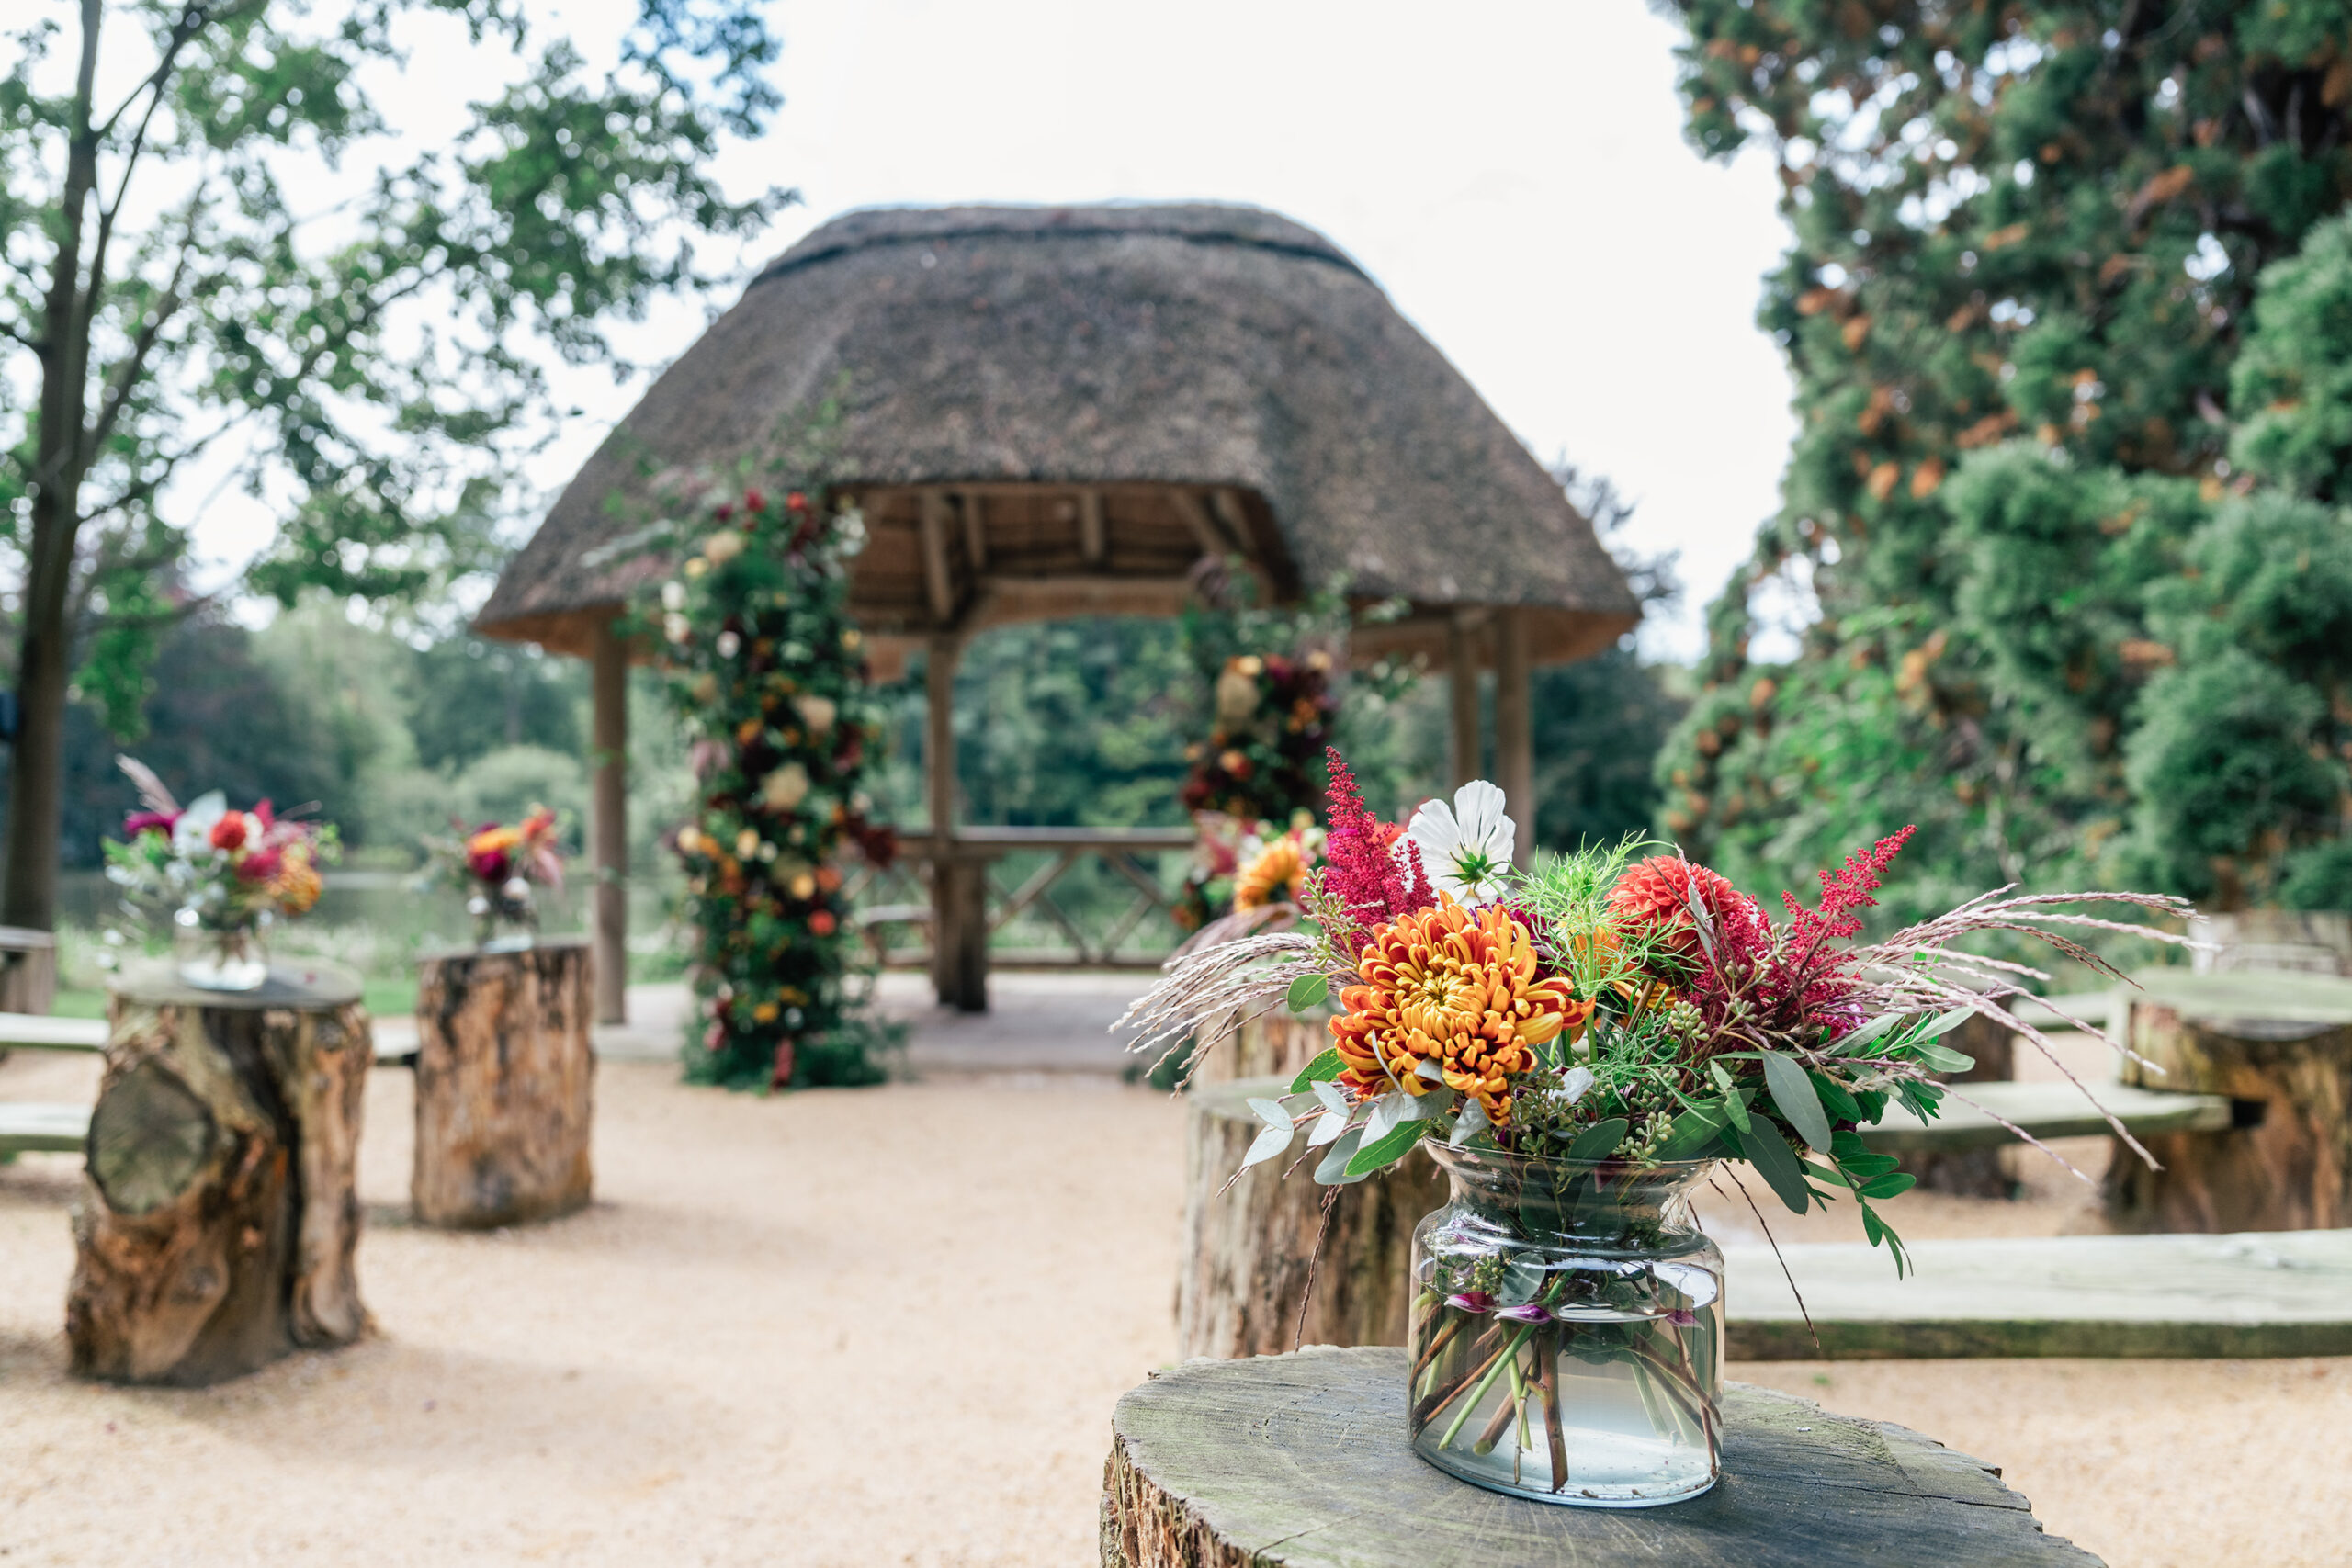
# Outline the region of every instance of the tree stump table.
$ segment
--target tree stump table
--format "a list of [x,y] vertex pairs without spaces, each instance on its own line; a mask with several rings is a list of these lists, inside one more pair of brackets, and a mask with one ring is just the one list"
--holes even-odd
[[592,960],[585,938],[541,940],[530,948],[505,952],[459,951],[429,955],[420,964],[412,1201],[421,1223],[455,1228],[488,1228],[558,1216],[582,1208],[591,1201],[594,1058],[591,1033],[594,1008]]
[[107,1058],[88,1134],[85,1193],[74,1220],[78,1256],[66,1305],[71,1366],[78,1375],[125,1382],[200,1386],[253,1371],[295,1349],[348,1345],[370,1327],[353,1268],[361,1217],[354,1186],[365,1084],[374,1056],[357,976],[333,965],[273,966],[262,988],[239,994],[193,989],[164,963],[128,970],[110,992]]
[[1229,1362],[1193,1362],[1159,1375],[1118,1402],[1100,1514],[1100,1562],[1111,1568],[1839,1568],[1848,1564],[1968,1564],[1972,1568],[2098,1568],[2098,1560],[2041,1529],[2025,1499],[2002,1485],[1995,1470],[1900,1427],[1833,1416],[1804,1400],[1734,1382],[1724,1389],[1723,1479],[1708,1493],[1686,1502],[1642,1510],[1582,1509],[1527,1501],[1474,1488],[1421,1461],[1406,1443],[1402,1349],[1316,1348],[1300,1354]]
[[1195,1087],[1228,1083],[1239,1079],[1280,1077],[1284,1086],[1332,1043],[1327,1013],[1294,1014],[1280,1007],[1250,1019],[1202,1055],[1190,1080]]
[[2333,1229],[2352,1224],[2352,980],[2310,973],[2162,969],[2134,975],[2139,988],[2121,991],[2131,1048],[2165,1070],[2156,1074],[2126,1060],[2123,1081],[2151,1089],[2226,1096],[2233,1104],[2231,1130],[2155,1135],[2144,1141],[2164,1168],[2151,1172],[2136,1156],[2120,1146],[2110,1161],[2107,1198],[2109,1219],[2120,1230],[2210,1232]]
[[[1289,1077],[1241,1079],[1195,1089],[1190,1093],[1186,1212],[1176,1303],[1180,1356],[1226,1358],[1280,1353],[1304,1343],[1403,1346],[1407,1331],[1408,1253],[1411,1232],[1422,1216],[1446,1201],[1449,1184],[1433,1161],[1419,1150],[1389,1173],[1333,1189],[1311,1180],[1316,1150],[1306,1168],[1283,1176],[1305,1147],[1301,1138],[1289,1155],[1254,1166],[1226,1188],[1261,1125],[1247,1107],[1248,1099],[1282,1094]],[[1324,1233],[1302,1336],[1299,1316],[1318,1232]],[[1322,1204],[1335,1192],[1327,1231]]]

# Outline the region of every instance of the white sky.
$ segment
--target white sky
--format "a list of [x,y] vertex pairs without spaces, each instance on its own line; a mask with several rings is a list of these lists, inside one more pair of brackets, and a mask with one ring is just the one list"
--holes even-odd
[[[1689,593],[1679,613],[1644,636],[1653,655],[1689,658],[1699,649],[1698,610],[1747,555],[1755,525],[1773,509],[1791,429],[1788,378],[1778,350],[1752,323],[1760,278],[1785,243],[1769,164],[1754,153],[1728,168],[1704,164],[1682,142],[1669,54],[1675,30],[1633,0],[1499,0],[1445,7],[1374,1],[1202,0],[1181,8],[1075,0],[778,0],[774,14],[786,47],[775,76],[787,101],[763,141],[730,151],[720,167],[739,194],[769,183],[799,186],[805,199],[742,257],[754,265],[845,209],[876,204],[1208,198],[1267,206],[1320,230],[1355,256],[1541,457],[1566,453],[1639,502],[1634,534],[1644,549],[1679,549]],[[581,408],[533,470],[551,494],[642,389],[594,372],[566,375],[561,392]],[[421,131],[481,89],[430,50],[379,97],[390,121]],[[625,7],[612,0],[569,0],[537,11],[542,33],[574,28],[591,56],[605,57]],[[701,310],[683,300],[627,337],[634,352],[653,362],[675,357],[701,330]],[[224,563],[252,551],[260,520],[231,508],[206,521],[205,551]]]

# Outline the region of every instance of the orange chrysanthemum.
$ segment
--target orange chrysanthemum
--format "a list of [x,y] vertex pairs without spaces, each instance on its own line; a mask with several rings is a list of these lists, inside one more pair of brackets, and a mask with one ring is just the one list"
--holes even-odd
[[1308,866],[1297,835],[1285,834],[1272,840],[1236,874],[1233,901],[1236,910],[1258,908],[1272,902],[1278,896],[1295,899],[1301,890]]
[[1647,934],[1664,950],[1686,958],[1696,958],[1701,948],[1690,906],[1693,891],[1716,918],[1730,912],[1746,899],[1727,880],[1715,872],[1675,855],[1652,856],[1625,870],[1611,891],[1606,907],[1625,935]]
[[[1591,1002],[1575,1000],[1565,978],[1537,979],[1534,949],[1527,930],[1504,908],[1489,906],[1475,918],[1448,897],[1435,908],[1409,913],[1377,929],[1363,952],[1357,971],[1363,983],[1341,990],[1342,1013],[1329,1023],[1345,1069],[1340,1081],[1357,1093],[1373,1094],[1398,1085],[1416,1097],[1440,1086],[1478,1099],[1491,1122],[1506,1124],[1510,1111],[1509,1077],[1534,1067],[1533,1047],[1581,1028],[1592,1010]],[[1423,1061],[1435,1065],[1441,1078],[1433,1083],[1418,1071]]]

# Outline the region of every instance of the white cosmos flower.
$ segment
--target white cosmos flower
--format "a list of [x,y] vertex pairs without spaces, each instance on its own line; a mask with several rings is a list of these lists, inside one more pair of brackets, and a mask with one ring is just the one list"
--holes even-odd
[[1452,807],[1438,799],[1424,803],[1415,814],[1401,842],[1415,845],[1432,888],[1465,902],[1493,897],[1501,891],[1515,850],[1515,822],[1504,814],[1505,797],[1500,788],[1485,780],[1473,780],[1456,791]]

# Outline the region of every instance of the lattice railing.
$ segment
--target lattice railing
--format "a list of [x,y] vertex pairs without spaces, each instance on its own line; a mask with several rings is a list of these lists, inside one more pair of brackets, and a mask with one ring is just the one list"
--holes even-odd
[[[986,859],[990,967],[1156,967],[1183,938],[1173,913],[1193,844],[1192,830],[1180,829],[972,828],[957,831],[954,854]],[[932,840],[911,834],[901,839],[900,859],[886,873],[863,868],[852,874],[845,889],[886,966],[921,969],[930,964]]]

